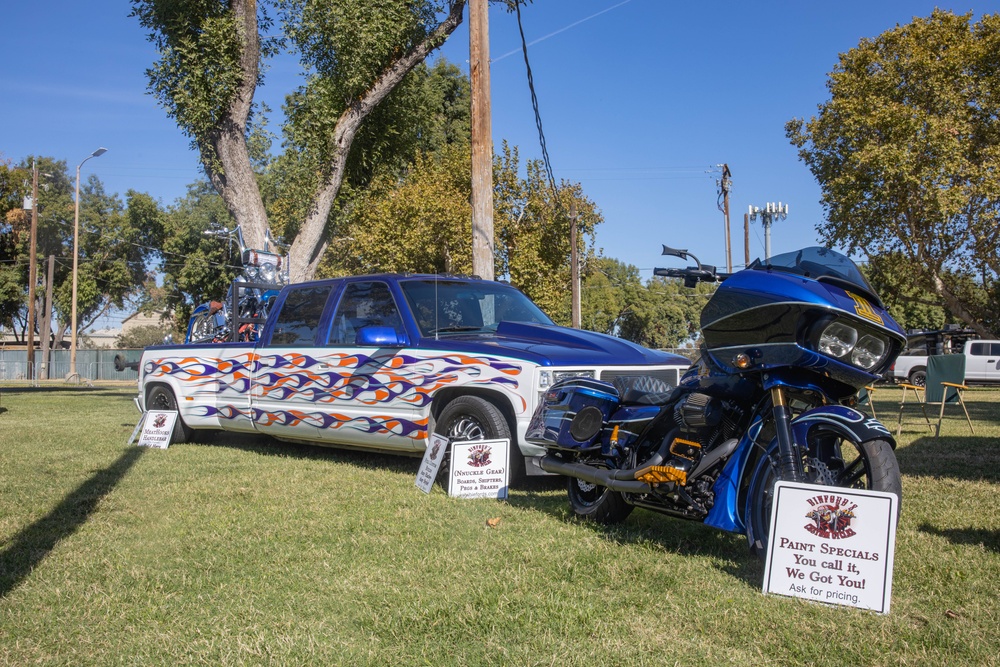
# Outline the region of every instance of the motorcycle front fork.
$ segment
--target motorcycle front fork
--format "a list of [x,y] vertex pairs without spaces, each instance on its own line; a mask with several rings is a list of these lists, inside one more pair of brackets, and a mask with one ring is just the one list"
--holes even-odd
[[804,480],[804,472],[802,468],[802,460],[792,436],[791,415],[784,389],[779,386],[770,388],[772,407],[772,413],[778,446],[779,462],[779,479],[789,481],[799,482]]

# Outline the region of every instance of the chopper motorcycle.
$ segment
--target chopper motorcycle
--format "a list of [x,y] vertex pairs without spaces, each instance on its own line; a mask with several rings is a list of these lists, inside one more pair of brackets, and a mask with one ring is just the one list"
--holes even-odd
[[288,281],[288,265],[285,257],[270,251],[270,246],[280,247],[279,243],[273,239],[268,231],[266,237],[267,251],[248,248],[243,237],[241,228],[238,224],[233,230],[215,227],[205,231],[204,235],[222,238],[236,243],[239,249],[242,266],[241,275],[230,285],[225,301],[212,301],[198,305],[193,311],[188,326],[185,343],[230,342],[234,341],[251,342],[256,340],[275,298],[280,290]]
[[547,447],[541,468],[568,477],[568,498],[575,514],[584,519],[608,524],[622,521],[637,507],[701,522],[725,531],[746,534],[751,550],[762,557],[766,554],[774,483],[781,480],[891,492],[901,498],[901,481],[891,432],[877,420],[854,409],[858,389],[876,381],[902,351],[906,336],[852,260],[834,250],[812,247],[754,262],[742,271],[727,274],[700,263],[692,253],[664,246],[663,254],[695,262],[685,269],[655,269],[655,275],[683,279],[688,288],[700,282],[720,283],[701,313],[702,344],[699,359],[683,375],[675,388],[653,377],[619,377],[612,383],[573,377],[549,388],[529,424],[527,440]]

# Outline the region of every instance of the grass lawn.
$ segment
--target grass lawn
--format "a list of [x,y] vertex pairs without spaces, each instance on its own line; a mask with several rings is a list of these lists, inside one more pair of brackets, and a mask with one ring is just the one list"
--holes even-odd
[[[4,387],[0,396],[0,665],[581,665],[1000,665],[1000,390],[976,389],[966,392],[977,435],[971,435],[959,409],[949,406],[941,438],[934,439],[916,410],[909,408],[897,454],[904,477],[891,615],[761,594],[762,564],[749,554],[743,538],[637,509],[623,526],[602,529],[570,519],[563,487],[549,481],[511,494],[509,502],[450,499],[438,488],[426,496],[413,486],[419,460],[281,444],[264,438],[228,435],[163,451],[124,446],[137,420],[131,390],[114,387],[53,387],[40,390]],[[894,431],[899,389],[879,390],[874,408]]]

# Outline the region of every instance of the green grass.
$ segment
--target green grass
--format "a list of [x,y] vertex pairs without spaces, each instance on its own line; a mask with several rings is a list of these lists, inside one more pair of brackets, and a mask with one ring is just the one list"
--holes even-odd
[[[3,388],[0,398],[0,664],[11,665],[303,665],[976,665],[1000,664],[1000,506],[1000,390],[976,389],[966,394],[977,432],[972,436],[958,408],[948,408],[941,439],[931,437],[917,411],[909,410],[897,453],[904,476],[903,512],[897,538],[892,614],[886,615],[761,594],[762,565],[748,553],[744,538],[638,510],[621,526],[600,529],[569,518],[563,488],[550,483],[512,492],[508,503],[451,500],[439,489],[426,496],[413,486],[418,460],[279,444],[265,438],[227,435],[162,451],[124,446],[137,418],[128,389],[59,387],[40,390]],[[900,390],[887,388],[876,395],[877,414],[894,430]]]

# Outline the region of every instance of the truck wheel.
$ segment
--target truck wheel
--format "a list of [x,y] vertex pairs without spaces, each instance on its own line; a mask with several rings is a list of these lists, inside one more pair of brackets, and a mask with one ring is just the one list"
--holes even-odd
[[[510,450],[508,454],[508,482],[511,487],[520,485],[526,475],[524,458],[512,436],[507,422],[500,410],[490,402],[476,396],[461,396],[448,403],[435,421],[434,432],[448,437],[451,442],[464,442],[468,441],[506,439],[510,442]],[[446,477],[447,473],[445,460],[441,465]]]
[[909,384],[920,387],[924,387],[926,383],[926,368],[916,368],[911,371],[908,377]]
[[193,430],[185,424],[179,413],[177,402],[173,393],[169,388],[159,385],[157,385],[150,389],[146,402],[146,406],[147,410],[163,410],[178,411],[178,418],[176,419],[172,438],[174,443],[184,443],[192,440]]

